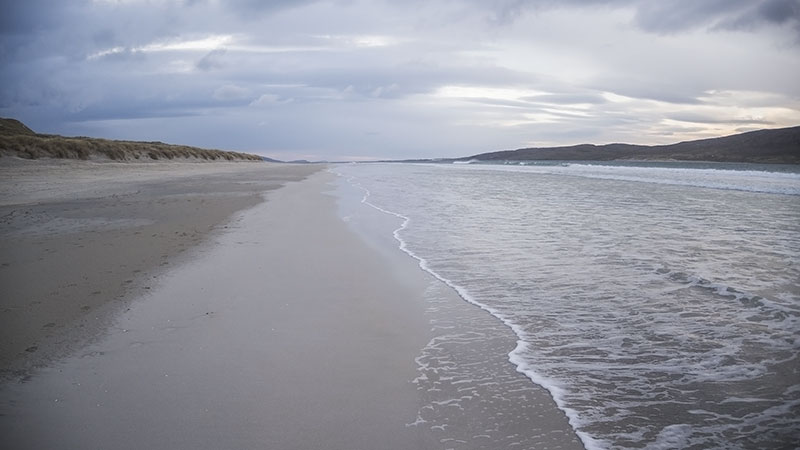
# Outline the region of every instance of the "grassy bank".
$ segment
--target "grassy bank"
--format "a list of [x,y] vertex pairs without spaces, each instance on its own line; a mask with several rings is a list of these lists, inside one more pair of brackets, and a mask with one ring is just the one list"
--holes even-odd
[[262,157],[251,154],[179,145],[173,145],[160,142],[147,142],[112,140],[86,137],[68,137],[36,133],[20,122],[13,119],[0,119],[0,156],[15,156],[27,159],[52,158],[89,160],[90,159],[108,159],[117,161],[176,160],[192,159],[214,161],[226,161],[244,160],[261,161]]

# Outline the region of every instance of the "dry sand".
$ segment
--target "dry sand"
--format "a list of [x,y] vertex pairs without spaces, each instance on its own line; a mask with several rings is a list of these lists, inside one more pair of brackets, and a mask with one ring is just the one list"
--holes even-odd
[[85,344],[107,326],[109,317],[139,293],[148,289],[160,272],[177,263],[185,250],[206,240],[212,232],[224,229],[226,220],[235,212],[263,202],[262,192],[305,177],[320,168],[309,166],[284,166],[256,163],[96,163],[66,160],[32,161],[0,157],[0,285],[2,289],[0,314],[0,380],[25,378],[30,370]]

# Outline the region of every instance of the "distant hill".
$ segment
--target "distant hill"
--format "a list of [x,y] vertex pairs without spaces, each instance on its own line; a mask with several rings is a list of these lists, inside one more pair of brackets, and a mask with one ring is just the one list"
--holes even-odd
[[21,122],[15,119],[10,119],[0,118],[0,136],[27,135],[36,135],[36,133],[26,126]]
[[261,156],[243,153],[167,144],[160,142],[147,142],[112,140],[86,137],[67,137],[56,135],[37,134],[18,120],[12,119],[0,118],[0,156],[15,156],[27,159],[50,158],[77,159],[85,160],[92,159],[108,159],[120,161],[151,160],[175,160],[246,161],[263,161]]
[[761,130],[723,137],[682,142],[676,144],[651,146],[624,144],[615,144],[599,145],[587,144],[559,147],[531,148],[485,153],[456,159],[456,161],[476,160],[481,161],[505,161],[560,160],[569,161],[582,160],[599,161],[622,160],[660,160],[765,163],[792,164],[800,164],[800,126],[788,128]]

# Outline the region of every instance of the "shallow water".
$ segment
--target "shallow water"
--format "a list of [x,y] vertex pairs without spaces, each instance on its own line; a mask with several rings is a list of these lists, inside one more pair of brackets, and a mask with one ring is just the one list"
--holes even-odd
[[[534,382],[548,389],[588,448],[793,448],[800,440],[800,280],[800,175],[790,171],[768,172],[759,167],[736,166],[737,170],[671,165],[664,167],[572,164],[536,166],[396,165],[344,165],[334,169],[366,192],[368,203],[404,221],[395,234],[407,252],[467,301],[490,312],[517,336],[517,345],[509,355],[502,355]],[[438,349],[459,343],[456,338],[440,340]],[[475,330],[487,342],[492,338],[485,330]],[[484,348],[483,352],[506,351],[497,346]]]

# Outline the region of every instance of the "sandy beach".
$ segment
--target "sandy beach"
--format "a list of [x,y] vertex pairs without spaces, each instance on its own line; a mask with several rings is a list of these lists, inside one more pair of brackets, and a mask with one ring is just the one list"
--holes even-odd
[[24,378],[29,371],[86,343],[108,326],[108,318],[138,295],[147,290],[160,273],[179,262],[185,250],[203,242],[211,235],[224,229],[225,223],[234,212],[251,207],[263,201],[262,192],[274,189],[288,182],[302,179],[320,168],[309,166],[278,167],[253,163],[178,163],[164,164],[92,163],[70,160],[31,161],[2,157],[0,164],[0,280],[4,292],[0,321],[0,376],[5,380]]
[[[337,215],[337,198],[330,193],[335,176],[321,167],[240,163],[120,165],[71,162],[34,163],[8,160],[2,168],[2,264],[0,274],[4,292],[2,321],[4,382],[0,386],[0,433],[13,449],[87,448],[388,449],[493,448],[482,436],[488,428],[506,431],[509,440],[520,433],[540,436],[541,448],[583,448],[547,394],[508,367],[517,394],[529,400],[518,410],[505,412],[511,419],[483,415],[484,407],[452,412],[419,381],[421,351],[436,340],[426,311],[425,292],[440,289],[438,308],[453,308],[453,318],[466,324],[492,319],[442,287],[408,256],[360,236]],[[433,379],[437,368],[425,362],[426,378],[447,390],[436,395],[458,398],[461,384]],[[466,439],[449,439],[423,422],[434,413]],[[494,386],[474,393],[491,402]]]

